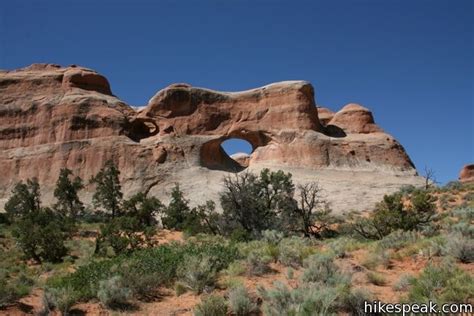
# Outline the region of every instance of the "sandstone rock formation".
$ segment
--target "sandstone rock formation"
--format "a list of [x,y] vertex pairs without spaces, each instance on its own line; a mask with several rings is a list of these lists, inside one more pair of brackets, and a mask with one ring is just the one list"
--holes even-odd
[[474,164],[468,164],[464,166],[461,171],[459,177],[460,182],[466,183],[469,182],[474,182]]
[[[42,185],[44,199],[50,202],[54,185],[61,168],[68,167],[84,179],[90,179],[108,159],[114,159],[120,168],[123,187],[126,195],[145,191],[163,198],[174,183],[179,181],[189,198],[197,203],[209,198],[217,199],[222,176],[244,170],[257,171],[265,167],[293,172],[296,182],[319,181],[336,211],[371,207],[383,194],[393,191],[406,184],[420,185],[423,180],[417,176],[413,164],[401,145],[374,123],[372,112],[357,104],[348,104],[335,114],[328,109],[315,107],[313,87],[306,81],[281,82],[242,92],[219,92],[183,84],[174,84],[160,91],[138,112],[114,96],[106,78],[92,70],[75,66],[63,67],[47,64],[36,64],[17,70],[0,72],[0,162],[3,172],[0,182],[0,206],[5,202],[13,185],[22,178],[37,177]],[[253,152],[248,156],[228,157],[220,143],[230,138],[241,138],[252,144]],[[92,187],[87,187],[83,197],[90,200]],[[204,187],[207,195],[201,194]]]

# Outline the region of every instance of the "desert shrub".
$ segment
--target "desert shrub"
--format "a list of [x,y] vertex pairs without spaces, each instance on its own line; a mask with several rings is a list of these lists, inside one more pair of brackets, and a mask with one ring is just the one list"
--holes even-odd
[[302,281],[307,283],[310,282],[318,282],[324,284],[328,286],[332,286],[346,284],[350,281],[350,277],[339,269],[334,262],[334,256],[330,254],[317,254],[309,257],[304,261],[304,265],[305,269],[302,275]]
[[266,256],[271,257],[271,250],[269,253],[269,247],[275,247],[263,240],[251,240],[253,241],[246,242],[242,242],[237,245],[239,252],[242,257],[246,257],[251,253],[259,253]]
[[47,310],[56,309],[60,311],[64,315],[68,315],[71,308],[78,300],[78,295],[72,287],[67,286],[62,288],[47,288],[44,293],[43,300],[44,308]]
[[202,299],[201,303],[196,306],[194,310],[194,316],[225,316],[227,313],[227,305],[225,300],[223,297],[216,295],[211,295]]
[[463,197],[463,200],[467,202],[473,202],[474,200],[474,192],[470,192],[466,193]]
[[368,290],[360,288],[361,289],[353,289],[347,294],[342,296],[340,305],[343,310],[347,312],[351,315],[358,316],[363,316],[367,315],[365,312],[365,302],[369,302],[372,301],[372,294]]
[[376,205],[375,209],[369,218],[358,217],[352,225],[352,229],[364,238],[373,239],[381,239],[394,231],[399,230],[409,231],[421,229],[432,221],[435,215],[436,207],[434,203],[436,199],[427,190],[417,190],[410,194],[409,199],[410,203],[405,203],[403,194],[399,192],[389,195],[385,195],[382,201]]
[[198,256],[210,258],[215,272],[227,268],[229,263],[239,258],[238,249],[233,245],[222,242],[189,242],[185,244],[173,243],[152,248],[141,249],[127,255],[123,255],[100,261],[94,261],[79,267],[76,271],[65,276],[48,278],[48,286],[58,288],[70,286],[77,292],[81,300],[87,300],[96,297],[100,281],[109,279],[113,276],[118,275],[131,284],[131,288],[139,298],[144,292],[152,291],[155,286],[169,285],[176,279],[178,266],[185,262],[185,256]]
[[214,285],[216,281],[217,277],[216,269],[213,262],[211,258],[206,256],[203,257],[199,256],[185,256],[183,260],[177,271],[177,275],[178,279],[192,291],[198,294],[202,293],[205,287]]
[[451,256],[464,263],[470,263],[474,262],[474,238],[467,237],[460,233],[452,233],[447,236],[447,240],[442,252],[443,254]]
[[100,281],[97,296],[101,303],[105,306],[112,308],[116,308],[127,304],[132,295],[132,291],[124,285],[123,278],[117,275],[109,279]]
[[146,299],[153,296],[155,291],[158,287],[164,283],[165,279],[164,273],[160,271],[151,271],[148,273],[144,273],[140,270],[135,267],[131,268],[130,269],[131,265],[127,262],[120,267],[123,284],[126,284],[128,289],[130,289],[134,296],[140,299]]
[[284,234],[281,232],[274,230],[266,230],[262,232],[262,240],[266,242],[268,244],[274,245],[278,245],[283,238],[284,238]]
[[249,315],[258,310],[257,306],[252,300],[246,288],[242,286],[238,286],[230,290],[228,296],[228,301],[230,309],[234,315],[239,316],[245,316]]
[[413,231],[396,230],[383,238],[377,244],[380,249],[391,249],[398,250],[404,247],[409,244],[416,242],[419,237],[417,233]]
[[176,282],[174,288],[176,296],[180,296],[186,292],[187,292],[188,288],[187,290],[187,286],[180,282]]
[[382,252],[372,252],[367,255],[363,260],[361,263],[362,266],[368,269],[373,270],[377,268],[378,266],[382,265],[387,268],[390,264],[390,256],[388,252],[384,251]]
[[410,290],[408,294],[408,302],[426,303],[432,301],[439,304],[446,303],[457,303],[468,302],[474,295],[474,278],[469,274],[457,267],[453,262],[446,260],[437,265],[433,264],[428,265],[417,278],[413,279]]
[[228,268],[225,271],[226,274],[230,276],[238,276],[244,274],[246,270],[246,266],[239,260],[238,260],[229,264]]
[[327,246],[330,251],[334,253],[337,258],[343,258],[347,257],[348,253],[353,250],[357,249],[359,245],[355,239],[347,237],[342,237],[340,238],[334,239],[327,243]]
[[246,259],[247,274],[252,275],[262,275],[269,272],[270,270],[269,263],[270,263],[272,259],[268,256],[264,254],[260,253],[256,251],[252,251],[254,252],[249,253]]
[[403,185],[399,190],[399,192],[403,195],[408,195],[416,191],[418,189],[415,186],[411,185]]
[[279,282],[275,282],[274,288],[270,289],[259,288],[258,291],[263,300],[262,308],[264,315],[274,316],[287,315],[326,315],[336,313],[341,303],[345,299],[347,288],[343,287],[330,287],[317,283],[311,283],[305,284],[298,288],[294,289],[290,289]]
[[152,237],[156,231],[154,226],[145,226],[139,217],[128,215],[118,216],[110,220],[102,226],[100,235],[96,241],[96,253],[100,253],[104,254],[109,246],[111,247],[116,255],[123,253],[130,252],[140,248],[153,246],[154,244]]
[[461,182],[457,181],[451,181],[444,185],[442,189],[446,191],[457,191],[462,189],[463,188],[463,184]]
[[286,230],[296,233],[303,233],[306,238],[312,236],[318,238],[331,237],[337,233],[330,227],[334,224],[338,222],[338,218],[332,215],[328,203],[322,196],[322,189],[317,182],[311,182],[303,185],[299,185],[297,189],[296,199],[288,202],[288,207],[283,209],[280,215],[281,225]]
[[288,279],[293,279],[294,277],[294,269],[290,267],[288,267],[287,270],[286,275]]
[[9,304],[15,301],[19,296],[14,287],[9,284],[7,279],[4,275],[0,275],[0,308]]
[[414,278],[412,275],[406,274],[402,274],[395,284],[393,285],[393,289],[396,291],[406,291],[409,287],[412,282],[413,282]]
[[387,282],[385,278],[382,274],[376,272],[370,271],[367,274],[368,281],[375,285],[380,286],[382,286],[386,284]]
[[310,245],[309,239],[293,236],[291,237],[283,239],[278,246],[279,252],[278,261],[287,266],[297,267],[301,265],[304,259],[315,252],[315,248]]

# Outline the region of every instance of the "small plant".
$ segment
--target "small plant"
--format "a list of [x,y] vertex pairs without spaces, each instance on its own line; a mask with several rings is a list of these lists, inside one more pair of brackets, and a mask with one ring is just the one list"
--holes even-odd
[[258,309],[257,305],[253,302],[246,288],[242,286],[239,286],[234,288],[229,291],[228,299],[230,308],[234,315],[239,316],[246,316],[252,313],[257,311]]
[[178,297],[185,293],[187,291],[187,287],[183,284],[180,282],[176,282],[174,287],[176,296],[178,296]]
[[99,283],[99,289],[97,293],[97,296],[102,304],[110,308],[115,308],[126,305],[131,297],[132,293],[130,289],[124,286],[124,282],[120,276],[115,276],[107,280],[104,280]]
[[245,265],[239,260],[237,260],[229,264],[228,268],[225,271],[226,274],[230,276],[237,276],[241,275],[245,273],[246,269]]
[[327,244],[327,247],[334,253],[337,258],[343,258],[347,257],[349,252],[356,249],[358,245],[357,244],[353,239],[346,237],[343,237],[333,240]]
[[404,247],[409,244],[416,242],[419,236],[413,231],[408,231],[398,230],[393,232],[386,236],[378,242],[378,247],[381,249],[391,249],[398,250]]
[[447,241],[443,251],[444,254],[452,256],[461,262],[466,263],[470,263],[474,262],[474,239],[465,236],[459,233],[453,233],[447,236]]
[[186,256],[177,271],[177,276],[180,281],[191,290],[197,294],[201,294],[205,287],[214,285],[216,281],[217,275],[216,270],[214,267],[214,263],[210,257],[192,256]]
[[413,279],[410,290],[408,294],[408,298],[409,302],[426,303],[429,301],[433,301],[439,304],[446,303],[457,303],[468,302],[474,295],[474,278],[469,274],[460,269],[452,261],[446,260],[437,265],[433,264],[429,264],[417,278]]
[[68,315],[71,308],[78,300],[77,293],[73,289],[73,288],[68,286],[68,287],[61,288],[57,289],[51,288],[46,289],[43,299],[44,309],[49,310],[55,308],[59,310],[63,315]]
[[406,274],[402,274],[398,280],[393,286],[393,289],[396,291],[404,291],[408,290],[409,287],[412,282],[413,282],[414,278],[412,275]]
[[390,257],[388,252],[385,251],[381,253],[369,253],[367,257],[363,260],[361,264],[366,268],[370,270],[372,270],[376,269],[379,265],[383,265],[385,267],[389,267],[390,265]]
[[282,239],[283,239],[284,235],[283,233],[275,230],[266,230],[262,232],[262,239],[269,244],[276,245],[278,245]]
[[347,291],[347,287],[329,287],[319,283],[309,283],[295,289],[290,289],[279,282],[275,282],[274,288],[270,289],[258,288],[259,295],[263,298],[263,305],[262,307],[264,315],[272,316],[289,315],[326,315],[336,313],[339,305],[341,305],[344,299],[344,295]]
[[367,277],[369,281],[370,282],[375,285],[380,286],[384,286],[387,282],[385,278],[382,274],[375,272],[370,271],[370,272],[367,273]]
[[365,312],[365,302],[369,302],[372,301],[372,294],[367,290],[362,288],[360,289],[352,289],[348,295],[344,296],[342,302],[341,307],[351,315],[359,316],[363,316],[367,315]]
[[246,259],[247,271],[249,275],[262,275],[269,272],[270,270],[269,264],[271,260],[271,258],[267,256],[261,254],[257,252],[251,252],[247,257]]
[[287,268],[287,272],[286,274],[288,279],[293,279],[294,277],[294,269],[290,267]]
[[350,277],[338,269],[334,262],[334,257],[330,255],[326,254],[320,255],[314,255],[307,258],[304,263],[305,269],[302,276],[302,281],[306,283],[311,282],[318,282],[329,286],[333,286],[347,284],[350,282]]
[[227,305],[225,300],[223,297],[216,295],[211,295],[206,297],[195,307],[194,312],[194,316],[225,316],[227,313]]
[[314,248],[309,245],[308,239],[293,236],[293,237],[283,239],[279,245],[279,252],[278,261],[286,266],[297,267],[301,266],[304,259],[310,255],[314,253]]

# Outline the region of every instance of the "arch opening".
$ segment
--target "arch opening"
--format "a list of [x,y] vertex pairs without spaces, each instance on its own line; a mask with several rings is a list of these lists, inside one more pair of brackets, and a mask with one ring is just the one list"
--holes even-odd
[[229,157],[233,160],[239,165],[243,168],[248,167],[250,156],[254,149],[251,143],[243,139],[234,137],[224,140],[220,145],[222,149],[227,155]]

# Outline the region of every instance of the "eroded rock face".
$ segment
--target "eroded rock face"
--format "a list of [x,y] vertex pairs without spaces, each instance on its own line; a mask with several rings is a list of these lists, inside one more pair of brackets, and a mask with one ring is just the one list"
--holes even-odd
[[[123,188],[127,196],[143,190],[162,198],[175,182],[180,182],[190,198],[198,203],[203,199],[216,198],[223,175],[247,169],[253,171],[268,167],[292,172],[296,182],[319,180],[336,210],[359,203],[360,208],[369,207],[384,194],[395,190],[402,185],[422,183],[402,145],[375,124],[372,113],[360,105],[350,104],[335,113],[328,109],[315,107],[313,86],[305,81],[281,82],[242,92],[221,92],[193,87],[187,84],[174,84],[160,91],[151,98],[147,106],[138,112],[114,96],[105,77],[92,70],[76,66],[64,67],[48,64],[37,64],[17,70],[0,72],[0,162],[3,172],[0,182],[0,207],[5,201],[16,181],[36,176],[42,184],[44,200],[49,202],[60,168],[67,167],[86,180],[95,174],[108,159],[114,159],[120,168]],[[248,156],[230,157],[222,150],[221,143],[230,138],[239,138],[249,141],[254,151]],[[92,188],[88,186],[83,194],[86,201],[90,199]],[[202,195],[203,187],[207,189],[208,195]]]
[[470,182],[474,182],[474,164],[467,164],[462,168],[459,176],[459,180],[464,183]]

